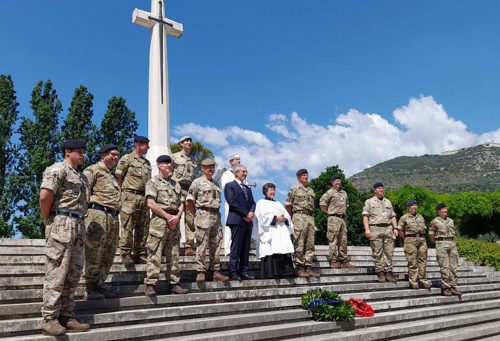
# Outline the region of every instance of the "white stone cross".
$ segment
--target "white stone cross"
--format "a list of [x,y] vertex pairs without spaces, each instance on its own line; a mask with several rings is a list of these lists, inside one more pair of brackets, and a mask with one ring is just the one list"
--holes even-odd
[[183,30],[183,25],[173,21],[164,17],[164,6],[162,0],[151,0],[151,12],[146,12],[135,8],[132,15],[132,23],[148,28],[151,32],[149,70],[148,115],[148,137],[150,140],[150,149],[147,154],[147,156],[153,166],[153,173],[157,174],[156,160],[157,156],[164,154],[170,155],[170,125],[168,75],[167,50],[166,36],[171,35],[177,37],[181,37]]

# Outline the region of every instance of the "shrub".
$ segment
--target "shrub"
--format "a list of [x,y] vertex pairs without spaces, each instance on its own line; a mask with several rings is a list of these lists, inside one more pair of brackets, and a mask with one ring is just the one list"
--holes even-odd
[[459,255],[474,263],[481,265],[494,267],[496,271],[500,271],[500,244],[495,244],[473,239],[468,239],[459,237],[456,240],[457,247]]

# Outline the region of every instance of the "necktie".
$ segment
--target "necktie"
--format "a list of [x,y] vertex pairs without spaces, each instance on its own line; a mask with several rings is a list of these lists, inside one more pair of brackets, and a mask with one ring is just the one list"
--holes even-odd
[[241,187],[245,196],[246,200],[248,200],[248,191],[247,187],[243,184],[241,184]]

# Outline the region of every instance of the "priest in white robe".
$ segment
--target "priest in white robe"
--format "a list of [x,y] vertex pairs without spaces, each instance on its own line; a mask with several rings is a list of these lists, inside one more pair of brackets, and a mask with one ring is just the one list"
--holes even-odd
[[256,255],[261,261],[260,267],[261,271],[261,278],[273,278],[290,277],[295,276],[295,273],[291,256],[294,252],[294,247],[290,235],[293,234],[293,224],[290,216],[284,207],[280,202],[274,201],[276,186],[272,183],[266,183],[263,187],[263,193],[266,197],[258,201],[256,205],[253,229],[253,236],[256,241]]

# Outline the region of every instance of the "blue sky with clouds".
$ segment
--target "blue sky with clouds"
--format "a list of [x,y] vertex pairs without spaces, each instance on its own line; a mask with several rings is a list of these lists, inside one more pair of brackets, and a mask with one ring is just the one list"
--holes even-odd
[[[306,167],[314,178],[328,166],[337,164],[350,176],[372,165],[397,156],[431,154],[494,140],[500,143],[500,39],[499,2],[492,0],[473,1],[429,0],[412,1],[266,0],[245,1],[241,0],[166,0],[166,16],[185,25],[182,38],[168,38],[168,52],[172,138],[189,134],[215,152],[219,167],[227,166],[227,156],[237,151],[249,168],[249,178],[261,184],[265,181],[277,181],[283,192],[295,181],[295,169]],[[29,100],[31,91],[37,81],[51,79],[66,111],[75,88],[83,83],[94,95],[95,122],[100,122],[109,98],[116,95],[125,97],[130,108],[136,112],[141,134],[147,134],[147,107],[149,31],[130,22],[135,7],[149,11],[150,0],[27,1],[1,0],[0,45],[0,74],[11,74],[15,83],[21,114],[30,115]]]

